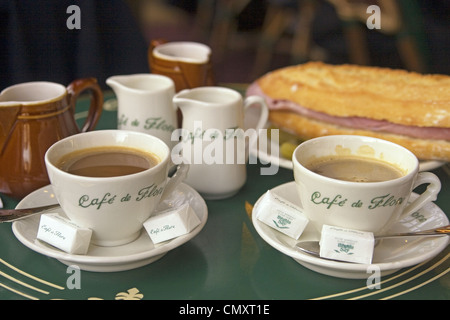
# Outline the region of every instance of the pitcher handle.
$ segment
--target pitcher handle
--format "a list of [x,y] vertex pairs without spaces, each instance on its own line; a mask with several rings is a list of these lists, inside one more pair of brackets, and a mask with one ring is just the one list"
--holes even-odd
[[155,40],[151,40],[151,41],[148,48],[147,55],[148,60],[150,68],[151,70],[154,63],[153,60],[154,60],[153,56],[153,52],[154,48],[162,44],[167,43],[167,40],[163,39],[153,39]]
[[[264,98],[255,95],[253,96],[247,96],[244,101],[244,113],[251,106],[255,104],[259,105],[261,109],[261,113],[259,117],[258,121],[254,129],[257,131],[265,127],[266,124],[268,120],[269,110]],[[249,142],[248,148],[246,150],[246,159],[248,159],[249,153],[248,155],[248,151],[253,149],[255,144],[257,143],[257,139],[259,138],[259,132],[256,139],[251,139]]]
[[70,83],[67,89],[69,96],[69,104],[73,114],[75,112],[76,102],[78,98],[81,93],[87,90],[91,90],[91,98],[90,105],[87,117],[81,129],[81,132],[84,132],[93,130],[97,124],[100,118],[103,108],[103,93],[97,82],[96,78],[85,78],[81,79],[77,79]]
[[165,39],[155,39],[150,42],[149,50],[150,48],[149,53],[151,53],[152,52],[154,48],[162,44],[167,43],[167,40]]
[[261,114],[255,128],[257,130],[261,129],[266,125],[268,118],[269,112],[268,107],[263,97],[257,96],[249,96],[245,98],[244,103],[244,110],[247,110],[251,105],[255,104],[259,104],[261,109]]

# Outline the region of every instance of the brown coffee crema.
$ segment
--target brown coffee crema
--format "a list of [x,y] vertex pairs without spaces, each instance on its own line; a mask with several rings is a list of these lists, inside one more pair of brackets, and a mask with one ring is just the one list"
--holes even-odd
[[55,165],[62,170],[75,175],[90,177],[111,177],[122,176],[137,173],[148,169],[157,165],[160,161],[156,155],[138,149],[119,146],[105,146],[103,147],[87,148],[69,153],[61,157]]
[[316,158],[304,166],[314,172],[323,176],[339,180],[355,182],[379,182],[391,180],[399,178],[406,174],[399,168],[390,163],[375,159],[363,158],[365,157],[351,156],[331,155],[326,157]]

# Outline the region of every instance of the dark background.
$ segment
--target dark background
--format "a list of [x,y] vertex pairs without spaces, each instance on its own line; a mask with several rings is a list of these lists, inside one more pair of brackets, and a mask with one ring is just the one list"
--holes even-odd
[[[75,78],[92,76],[98,78],[100,84],[105,87],[105,79],[111,75],[150,72],[147,61],[147,50],[150,40],[161,37],[170,40],[192,40],[210,44],[212,25],[198,26],[198,0],[131,0],[127,1],[113,0],[39,0],[0,0],[0,89],[16,83],[37,80],[47,80],[67,84]],[[263,0],[252,0],[241,12],[232,18],[236,25],[233,38],[222,57],[213,60],[217,82],[251,82],[256,76],[252,71],[258,38],[266,12],[267,2]],[[450,0],[406,0],[413,1],[420,9],[417,25],[423,30],[427,64],[426,73],[450,74]],[[313,21],[312,35],[314,43],[326,52],[326,63],[345,63],[349,61],[347,46],[343,35],[342,26],[333,7],[325,1],[320,1],[319,9]],[[367,30],[367,37],[372,65],[399,68],[405,68],[398,54],[394,37],[372,30]],[[65,26],[70,14],[66,13],[67,7],[74,4],[81,8],[81,29],[70,30]],[[259,74],[293,63],[288,53],[278,50],[273,56],[269,70],[259,70]],[[287,29],[286,39],[292,36]]]

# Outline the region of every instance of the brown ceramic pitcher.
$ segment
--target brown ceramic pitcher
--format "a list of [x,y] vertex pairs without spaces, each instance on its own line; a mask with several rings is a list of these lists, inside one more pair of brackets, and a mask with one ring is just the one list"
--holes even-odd
[[148,52],[148,60],[151,71],[156,74],[164,75],[174,80],[176,92],[186,89],[190,89],[202,86],[214,85],[211,57],[211,49],[206,45],[200,43],[184,41],[180,42],[168,42],[162,39],[159,39],[151,41]]
[[[103,102],[103,94],[95,78],[87,78],[73,81],[67,88],[60,84],[49,82],[31,82],[14,85],[3,90],[0,94],[0,192],[14,198],[21,198],[40,187],[47,185],[49,181],[44,161],[44,154],[51,145],[62,138],[78,133],[94,129],[101,115]],[[76,101],[79,95],[86,90],[91,91],[91,102],[87,118],[82,128],[78,127],[74,117]]]

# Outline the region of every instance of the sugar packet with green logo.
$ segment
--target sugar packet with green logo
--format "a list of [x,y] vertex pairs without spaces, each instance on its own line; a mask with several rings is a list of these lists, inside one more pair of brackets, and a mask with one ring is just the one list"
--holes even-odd
[[306,227],[309,221],[303,213],[302,209],[296,205],[274,193],[269,190],[264,196],[259,204],[260,210],[258,210],[257,219],[278,231],[283,233],[292,238],[298,239]]
[[320,245],[320,256],[324,258],[356,263],[371,264],[374,250],[374,238],[373,233],[327,225],[323,225],[321,234]]

